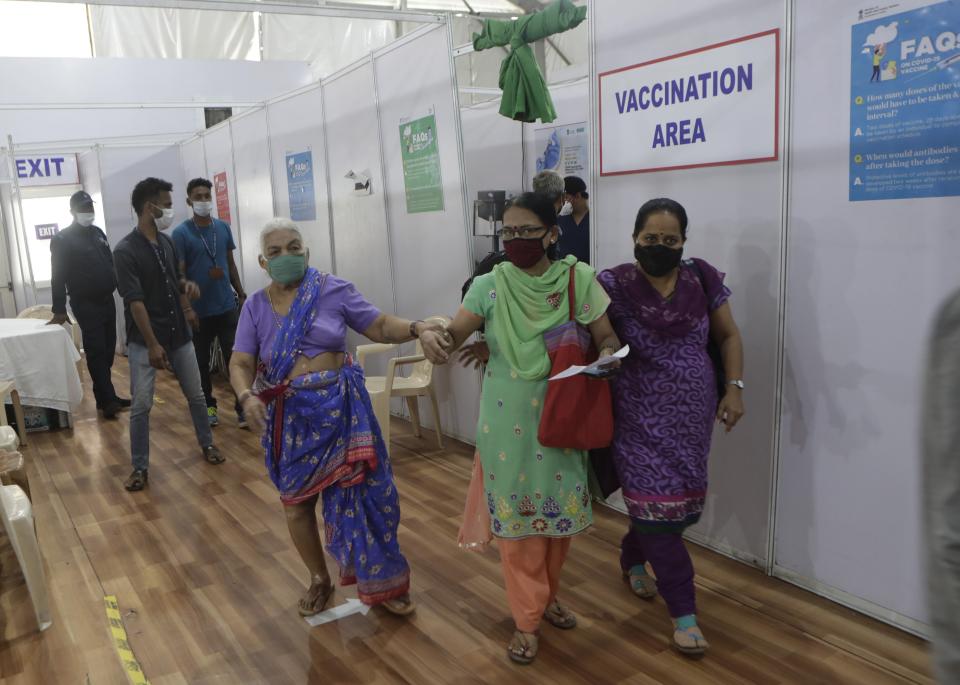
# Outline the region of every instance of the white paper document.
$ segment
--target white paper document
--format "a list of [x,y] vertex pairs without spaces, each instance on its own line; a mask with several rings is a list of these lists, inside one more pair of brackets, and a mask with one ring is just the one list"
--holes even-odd
[[592,372],[605,365],[617,360],[623,359],[628,355],[630,350],[629,345],[626,345],[612,355],[601,358],[587,366],[580,366],[574,365],[548,379],[551,381],[564,379],[587,372]]

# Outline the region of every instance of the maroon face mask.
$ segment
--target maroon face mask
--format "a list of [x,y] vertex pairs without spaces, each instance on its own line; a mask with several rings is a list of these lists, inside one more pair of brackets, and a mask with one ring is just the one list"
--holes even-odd
[[529,268],[537,264],[544,255],[546,251],[543,245],[543,237],[539,238],[531,238],[527,239],[517,238],[504,242],[504,249],[509,260],[512,263],[517,267],[523,269]]

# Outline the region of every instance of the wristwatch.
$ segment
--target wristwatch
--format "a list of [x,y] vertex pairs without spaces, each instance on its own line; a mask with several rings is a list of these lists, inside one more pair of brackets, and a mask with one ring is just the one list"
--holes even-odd
[[745,388],[745,383],[741,380],[730,380],[732,381],[728,381],[727,385],[738,387],[741,390]]

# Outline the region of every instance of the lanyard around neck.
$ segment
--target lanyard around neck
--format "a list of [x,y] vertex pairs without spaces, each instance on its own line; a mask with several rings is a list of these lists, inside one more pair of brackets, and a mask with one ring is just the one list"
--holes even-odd
[[211,248],[199,227],[192,218],[190,222],[196,232],[202,243],[206,252],[213,262],[216,264],[217,242],[217,236],[213,219],[211,218],[210,228],[212,229],[213,239],[213,247]]

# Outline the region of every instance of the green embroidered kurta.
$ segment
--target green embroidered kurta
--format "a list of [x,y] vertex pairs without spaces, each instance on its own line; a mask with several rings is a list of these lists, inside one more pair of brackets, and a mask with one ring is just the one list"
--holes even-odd
[[[535,536],[565,537],[581,532],[592,524],[591,498],[588,490],[587,453],[577,450],[544,447],[538,442],[537,435],[547,387],[547,375],[527,380],[507,361],[496,323],[497,280],[496,271],[475,279],[463,302],[466,309],[486,319],[486,338],[491,354],[484,377],[477,437],[477,448],[482,464],[487,505],[491,514],[492,532],[495,536],[514,539]],[[570,257],[556,263],[540,278],[550,285],[533,290],[542,294],[543,309],[549,314],[538,318],[545,323],[538,335],[566,320],[569,313],[567,291],[568,270],[575,259]],[[576,263],[576,319],[586,326],[605,313],[610,300],[597,281],[594,269],[585,264]],[[524,318],[528,321],[539,315],[529,301],[511,297],[511,318]],[[495,268],[513,270],[512,278],[533,279],[506,262]],[[500,278],[502,288],[513,280]]]

